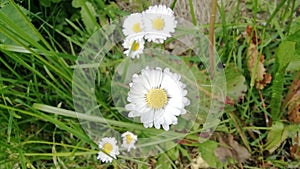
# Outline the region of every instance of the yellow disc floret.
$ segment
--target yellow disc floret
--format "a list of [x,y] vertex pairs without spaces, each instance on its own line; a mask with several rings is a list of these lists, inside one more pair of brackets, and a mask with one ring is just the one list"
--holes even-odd
[[108,143],[105,143],[103,146],[103,151],[107,153],[107,154],[111,154],[109,153],[111,152],[113,148],[112,144]]
[[140,23],[135,23],[134,25],[133,23],[132,30],[136,33],[143,31],[142,30],[141,25],[140,27]]
[[146,100],[147,104],[150,108],[157,109],[163,108],[166,104],[168,100],[167,93],[162,89],[159,88],[155,89],[151,89],[146,95]]
[[155,30],[162,30],[163,29],[165,24],[164,20],[160,18],[157,18],[152,21],[152,25]]
[[133,51],[137,51],[139,48],[140,44],[136,41],[135,40],[132,44],[131,49]]
[[126,143],[129,144],[132,142],[133,138],[130,134],[128,134],[124,137],[126,137]]

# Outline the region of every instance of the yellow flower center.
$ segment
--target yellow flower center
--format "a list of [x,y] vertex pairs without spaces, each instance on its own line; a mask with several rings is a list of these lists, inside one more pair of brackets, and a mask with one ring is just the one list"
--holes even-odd
[[136,23],[132,26],[132,30],[136,33],[143,31],[142,30],[141,26],[140,28],[140,23]]
[[136,41],[135,40],[132,44],[131,49],[133,51],[137,51],[139,48],[139,43]]
[[132,138],[130,134],[128,134],[124,137],[126,138],[126,143],[129,144],[132,142],[133,138],[133,136]]
[[158,88],[156,89],[151,89],[146,95],[146,100],[147,104],[150,108],[159,109],[165,106],[168,100],[167,93],[162,89]]
[[160,18],[157,18],[153,20],[152,23],[153,28],[157,30],[162,30],[163,29],[165,24],[164,20]]
[[111,154],[109,153],[111,152],[113,148],[112,144],[108,143],[105,143],[103,146],[104,153],[105,151],[107,154]]

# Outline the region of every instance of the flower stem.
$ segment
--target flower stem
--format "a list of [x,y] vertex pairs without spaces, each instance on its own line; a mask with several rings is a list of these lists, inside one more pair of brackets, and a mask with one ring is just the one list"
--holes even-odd
[[209,50],[210,66],[210,72],[211,78],[213,78],[214,70],[214,32],[215,20],[217,8],[217,0],[212,0],[211,7],[212,8],[210,16],[210,22],[209,37],[210,43]]

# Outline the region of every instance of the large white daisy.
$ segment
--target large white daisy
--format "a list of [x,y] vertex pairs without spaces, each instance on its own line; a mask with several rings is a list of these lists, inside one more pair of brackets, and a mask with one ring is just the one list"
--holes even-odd
[[123,46],[123,47],[128,50],[125,50],[124,53],[125,55],[130,57],[133,58],[139,58],[140,54],[142,54],[144,49],[144,46],[145,42],[143,38],[139,39],[135,39],[128,37],[126,37],[124,41]]
[[99,152],[97,158],[98,159],[105,163],[112,162],[112,160],[118,158],[115,156],[119,155],[119,147],[117,146],[117,142],[115,138],[113,137],[105,137],[100,141],[98,145],[99,147],[102,151]]
[[145,33],[144,34],[144,29],[142,15],[141,13],[134,13],[126,17],[123,23],[123,31],[124,35],[133,39],[139,39],[143,38]]
[[126,132],[121,135],[122,139],[122,144],[121,146],[127,149],[128,153],[131,149],[133,149],[137,148],[135,147],[135,143],[137,140],[137,136],[132,133],[128,131]]
[[176,29],[177,22],[175,19],[174,12],[169,8],[164,5],[157,5],[155,6],[150,6],[147,10],[142,13],[143,16],[144,30],[146,32],[145,37],[148,41],[152,41],[156,43],[161,43],[169,37],[171,37],[171,33],[175,32],[175,27]]
[[129,111],[128,117],[139,117],[145,128],[154,127],[158,129],[162,126],[163,130],[169,130],[169,126],[172,124],[177,124],[177,116],[181,115],[186,113],[185,107],[191,103],[187,97],[187,90],[185,90],[186,85],[180,81],[181,76],[178,74],[170,72],[169,68],[162,69],[158,67],[156,68],[151,68],[147,67],[141,71],[141,74],[134,74],[131,83],[129,84],[130,88],[127,99],[130,103],[124,107]]

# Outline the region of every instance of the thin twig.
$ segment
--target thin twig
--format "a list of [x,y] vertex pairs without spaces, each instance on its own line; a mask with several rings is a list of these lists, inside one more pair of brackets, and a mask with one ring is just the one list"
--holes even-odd
[[230,120],[231,118],[233,122],[242,140],[242,141],[247,149],[249,153],[250,152],[251,154],[251,148],[248,141],[246,136],[243,130],[240,126],[240,122],[238,118],[233,112],[229,112]]
[[[266,111],[266,106],[263,95],[262,94],[261,90],[258,90],[262,105],[262,106]],[[264,112],[264,115],[267,128],[268,127],[272,126],[271,125],[270,123],[272,122],[270,121],[266,112]]]
[[210,16],[210,21],[209,38],[210,42],[209,51],[210,69],[210,73],[212,79],[213,78],[214,70],[214,32],[215,20],[217,9],[217,0],[212,0],[211,6],[212,10]]

